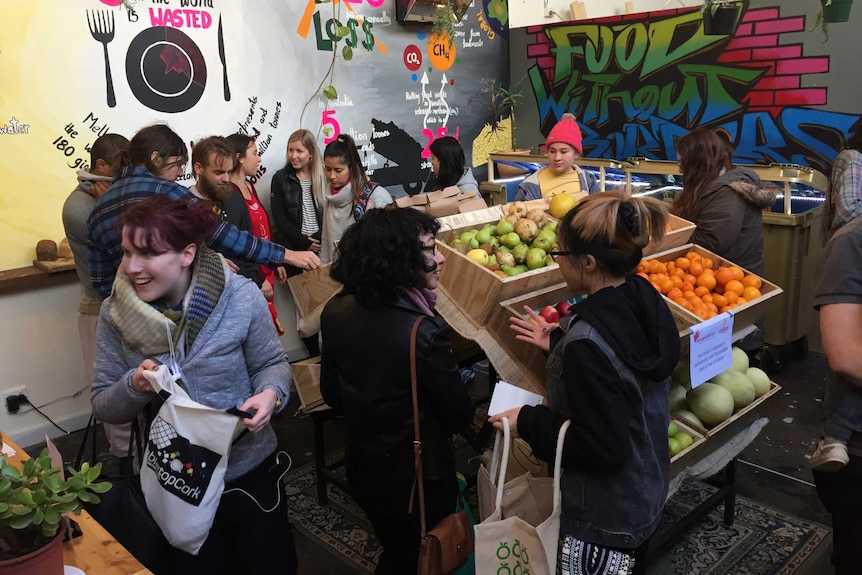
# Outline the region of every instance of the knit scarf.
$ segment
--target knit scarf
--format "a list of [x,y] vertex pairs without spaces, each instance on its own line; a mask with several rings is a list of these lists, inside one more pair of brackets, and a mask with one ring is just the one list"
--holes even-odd
[[181,309],[174,309],[163,300],[150,303],[145,302],[137,296],[131,279],[121,271],[116,274],[109,309],[110,317],[126,343],[146,357],[167,353],[172,346],[166,337],[166,323],[170,332],[173,345],[177,346],[184,334],[184,352],[188,351],[217,304],[225,287],[227,266],[221,255],[204,246],[199,250],[193,265],[191,285],[185,296]]
[[433,317],[437,299],[437,293],[431,289],[425,288],[418,288],[413,287],[409,288],[403,288],[403,293],[407,299],[413,303],[423,314]]

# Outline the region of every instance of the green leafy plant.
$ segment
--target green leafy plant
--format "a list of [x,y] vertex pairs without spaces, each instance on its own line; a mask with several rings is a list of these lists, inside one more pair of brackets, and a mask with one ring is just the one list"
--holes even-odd
[[431,35],[442,38],[446,38],[450,47],[454,44],[455,32],[455,21],[454,12],[455,8],[453,0],[447,0],[445,4],[440,4],[437,6],[432,24]]
[[492,133],[505,128],[500,123],[506,113],[511,117],[512,133],[512,144],[515,148],[515,109],[522,105],[524,98],[518,88],[520,82],[510,88],[506,88],[495,80],[483,80],[482,87],[477,96],[469,99],[467,103],[480,105],[489,112],[491,119],[489,123]]
[[8,560],[28,554],[48,544],[58,533],[63,513],[80,514],[83,503],[98,503],[100,499],[98,494],[108,491],[112,484],[105,482],[95,483],[101,472],[101,463],[94,466],[84,463],[79,471],[68,468],[69,478],[61,479],[60,468],[52,467],[48,450],[44,448],[38,457],[26,460],[20,470],[0,455],[0,560]]

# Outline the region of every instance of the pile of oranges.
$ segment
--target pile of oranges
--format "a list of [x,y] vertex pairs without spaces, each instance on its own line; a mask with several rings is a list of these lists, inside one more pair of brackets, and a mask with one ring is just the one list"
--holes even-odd
[[702,319],[707,319],[735,308],[761,296],[762,280],[757,276],[752,274],[746,275],[744,271],[735,265],[716,267],[713,259],[691,251],[672,261],[663,262],[656,259],[642,260],[637,267],[637,273],[649,281],[655,289],[674,302]]

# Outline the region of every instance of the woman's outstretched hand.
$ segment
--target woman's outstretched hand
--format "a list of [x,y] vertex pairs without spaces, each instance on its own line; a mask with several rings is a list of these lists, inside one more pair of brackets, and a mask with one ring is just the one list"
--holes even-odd
[[559,323],[550,323],[545,320],[530,307],[525,305],[524,308],[528,313],[531,319],[527,320],[514,316],[510,317],[510,328],[517,334],[515,339],[531,343],[546,352],[550,350],[550,333],[559,326]]

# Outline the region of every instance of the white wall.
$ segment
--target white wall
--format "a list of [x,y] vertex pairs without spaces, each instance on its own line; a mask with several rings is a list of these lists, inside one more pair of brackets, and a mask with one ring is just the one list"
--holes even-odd
[[[0,361],[3,367],[0,377],[0,394],[11,388],[26,385],[29,399],[37,406],[59,400],[41,410],[67,431],[73,431],[85,427],[90,414],[90,395],[81,354],[77,329],[77,306],[79,295],[79,285],[75,274],[64,274],[55,286],[0,293]],[[44,441],[45,434],[54,437],[62,434],[43,417],[28,407],[23,407],[20,414],[8,414],[5,404],[0,404],[0,429],[23,447]],[[295,330],[295,308],[286,286],[276,286],[276,304],[285,333],[282,342],[291,361],[302,359],[306,352]],[[84,389],[77,398],[61,399]]]
[[[572,20],[573,16],[570,8],[571,0],[508,0],[510,28],[516,28]],[[627,0],[582,0],[589,19],[625,14]],[[702,0],[632,0],[634,12],[645,12],[673,8],[702,5]],[[553,11],[556,15],[549,13]]]

